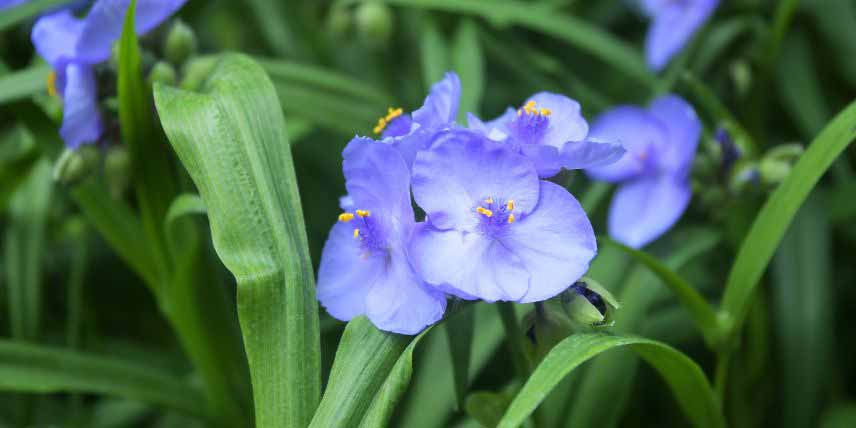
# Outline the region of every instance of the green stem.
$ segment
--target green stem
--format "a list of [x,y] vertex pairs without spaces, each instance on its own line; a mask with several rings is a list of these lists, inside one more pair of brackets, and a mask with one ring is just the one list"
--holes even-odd
[[717,358],[714,379],[714,387],[721,406],[722,406],[724,411],[726,389],[727,387],[727,381],[729,368],[729,364],[731,357],[731,351],[725,351],[723,352],[717,352]]
[[515,311],[514,304],[507,302],[500,302],[496,306],[506,332],[506,336],[511,353],[514,366],[517,373],[522,379],[526,379],[531,371],[532,365],[524,335],[520,327]]

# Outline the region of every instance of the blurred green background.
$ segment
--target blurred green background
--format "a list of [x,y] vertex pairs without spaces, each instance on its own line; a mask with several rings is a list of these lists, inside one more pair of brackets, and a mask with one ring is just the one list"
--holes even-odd
[[[559,92],[579,100],[588,119],[617,104],[643,104],[659,93],[673,91],[693,102],[705,123],[693,204],[678,226],[647,250],[677,270],[713,302],[717,300],[738,247],[770,189],[751,189],[733,196],[704,174],[705,162],[717,159],[713,133],[723,126],[746,151],[746,161],[782,143],[808,143],[834,115],[856,96],[856,0],[722,1],[714,17],[666,71],[657,77],[646,70],[640,54],[648,21],[629,0],[533,0],[501,1],[403,0],[380,2],[190,0],[178,16],[195,31],[203,55],[238,50],[260,60],[278,89],[291,141],[313,262],[317,265],[326,235],[338,212],[338,199],[344,192],[340,153],[353,134],[367,135],[388,106],[417,109],[428,89],[447,69],[459,72],[464,90],[461,109],[491,119],[540,90]],[[0,337],[11,338],[15,322],[24,322],[25,340],[124,358],[192,377],[188,360],[147,288],[86,222],[71,196],[72,186],[31,178],[52,167],[41,155],[46,141],[56,144],[56,109],[43,87],[46,70],[24,79],[16,72],[40,65],[29,40],[31,19],[0,29],[0,262]],[[856,427],[856,308],[856,150],[850,149],[837,161],[806,202],[781,245],[755,299],[730,372],[725,412],[732,426]],[[661,379],[628,350],[596,358],[574,373],[547,399],[539,427],[683,426],[687,423]],[[589,274],[613,291],[624,304],[613,329],[662,340],[687,353],[712,374],[714,361],[686,313],[655,277],[623,253],[604,247]],[[3,377],[13,372],[16,362],[0,353],[0,426],[157,427],[205,426],[198,419],[156,406],[113,397],[70,394],[23,394],[3,392]],[[470,395],[473,410],[457,404],[445,326],[433,330],[414,353],[414,378],[390,425],[400,427],[476,427],[478,394]],[[496,308],[481,303],[474,308],[476,320],[468,391],[510,391],[518,386]],[[603,234],[610,187],[592,184],[580,173],[561,177],[589,211],[596,233]],[[324,379],[344,326],[321,311]],[[234,279],[217,261],[209,286],[234,297]],[[157,53],[162,29],[142,39],[143,48]]]

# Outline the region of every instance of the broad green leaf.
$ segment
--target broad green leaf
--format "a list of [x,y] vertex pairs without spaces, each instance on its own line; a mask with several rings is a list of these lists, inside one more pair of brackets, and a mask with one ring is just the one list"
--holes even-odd
[[478,27],[471,19],[465,19],[457,28],[451,48],[451,55],[452,67],[460,76],[462,89],[457,121],[461,123],[466,123],[466,113],[480,114],[481,99],[485,84],[484,69],[484,59],[479,37]]
[[421,64],[423,81],[426,89],[430,88],[433,84],[443,78],[444,73],[448,70],[450,61],[448,44],[438,28],[437,24],[433,18],[429,16],[425,16],[421,22],[421,27],[419,43]]
[[738,330],[747,311],[753,292],[796,212],[817,182],[838,156],[856,136],[856,102],[850,104],[832,120],[808,147],[787,178],[770,197],[755,220],[749,232],[745,237],[729,274],[722,303],[722,311],[731,324],[728,332],[733,334]]
[[[316,412],[309,426],[310,428],[347,427],[358,426],[367,413],[375,397],[386,393],[384,383],[408,345],[413,341],[414,337],[379,331],[366,317],[358,317],[349,322],[340,341],[327,386]],[[378,408],[372,412],[382,412]],[[394,389],[399,386],[389,386]]]
[[34,18],[41,14],[56,8],[72,3],[75,0],[32,0],[12,8],[0,11],[0,31],[4,30],[28,19]]
[[834,307],[832,275],[831,238],[831,227],[823,206],[817,198],[809,198],[798,212],[784,237],[772,263],[772,277],[774,286],[770,288],[775,319],[774,326],[782,363],[782,404],[780,426],[797,428],[816,425],[822,399],[828,392],[829,368],[832,361],[834,324],[829,308]]
[[[567,428],[589,426],[606,427],[617,426],[632,392],[638,360],[630,351],[620,351],[603,355],[595,359],[587,369],[570,406],[570,417],[565,418]],[[647,268],[641,265],[633,270],[622,289],[622,293],[619,299],[622,303],[622,308],[614,314],[615,325],[613,331],[625,334],[643,334],[642,326],[652,314],[651,310],[654,303],[668,294],[668,289],[658,285],[658,278]],[[685,244],[675,248],[665,260],[664,265],[675,272],[701,254],[711,250],[720,240],[719,235],[709,230],[703,229],[687,235],[681,242]],[[603,405],[609,401],[611,411],[603,412]],[[676,325],[669,325],[669,329],[674,329]]]
[[480,16],[501,24],[518,25],[557,38],[598,59],[628,76],[647,86],[652,86],[657,79],[649,71],[640,53],[620,40],[584,20],[557,12],[551,8],[535,7],[528,3],[512,0],[497,2],[489,2],[477,0],[386,0],[389,4]]
[[376,394],[360,425],[361,428],[386,428],[397,404],[409,385],[413,369],[413,352],[415,348],[432,327],[428,328],[414,338],[402,353],[389,373],[380,389]]
[[640,250],[633,249],[622,244],[607,238],[601,238],[601,241],[622,250],[650,269],[672,292],[690,313],[696,325],[703,334],[707,342],[712,345],[717,343],[719,339],[719,326],[717,322],[717,313],[693,287],[676,273],[648,254]]
[[139,207],[141,223],[151,245],[149,250],[154,252],[153,257],[161,282],[167,279],[169,269],[166,245],[163,233],[163,221],[175,190],[168,148],[154,122],[150,89],[145,83],[142,73],[140,54],[134,23],[136,0],[132,0],[128,8],[118,46],[119,51],[117,88],[119,104],[119,116],[122,141],[129,148],[132,164],[132,181]]
[[43,159],[36,163],[29,175],[12,196],[9,208],[10,221],[6,230],[4,260],[9,300],[8,304],[12,338],[34,341],[39,338],[41,329],[43,264],[46,248],[46,231],[53,186],[51,166],[47,160]]
[[120,397],[160,405],[198,416],[208,417],[202,396],[199,391],[180,381],[175,374],[118,359],[52,347],[19,343],[0,339],[0,390],[45,394],[63,392],[76,392]]
[[[47,88],[48,77],[51,70],[50,66],[45,64],[38,64],[25,69],[0,76],[0,105],[29,97],[38,93],[45,92]],[[1,17],[3,12],[0,12]]]
[[273,85],[260,66],[243,55],[226,55],[198,94],[164,86],[155,86],[155,99],[160,119],[172,145],[196,185],[207,208],[215,249],[225,265],[236,277],[238,284],[238,311],[251,374],[258,427],[306,426],[317,406],[320,394],[319,328],[312,267],[309,257],[303,218],[284,121]]
[[693,426],[705,428],[725,428],[725,422],[717,400],[701,368],[693,361],[682,353],[667,345],[652,340],[630,336],[619,336],[602,333],[582,333],[569,336],[553,348],[535,370],[514,399],[499,424],[498,428],[515,428],[521,425],[559,382],[576,367],[588,360],[604,352],[627,346],[638,354],[657,370],[670,387],[676,400]]
[[467,308],[458,313],[446,320],[442,328],[448,341],[449,353],[452,363],[452,367],[455,385],[455,392],[459,409],[462,409],[465,401],[467,389],[469,385],[469,367],[471,358],[473,337],[475,326],[475,317],[474,308]]

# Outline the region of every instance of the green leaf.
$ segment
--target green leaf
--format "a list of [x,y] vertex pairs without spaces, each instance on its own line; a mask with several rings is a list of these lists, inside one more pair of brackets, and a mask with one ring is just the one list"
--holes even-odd
[[399,357],[374,399],[360,425],[361,428],[382,428],[387,427],[396,405],[409,385],[412,373],[413,351],[425,335],[430,331],[431,327],[429,327],[413,339]]
[[511,398],[505,394],[485,391],[480,391],[469,395],[466,401],[466,412],[480,423],[482,427],[491,428],[496,427],[511,402]]
[[262,33],[273,52],[280,56],[286,56],[293,55],[295,48],[293,34],[289,27],[288,21],[284,19],[285,15],[282,2],[274,0],[249,0],[247,4],[257,20]]
[[153,368],[113,358],[95,355],[52,347],[18,343],[0,339],[0,390],[45,394],[63,392],[75,392],[116,396],[160,405],[198,416],[208,417],[200,392],[183,382],[176,381],[176,375]]
[[149,250],[154,252],[153,256],[159,280],[166,281],[170,267],[163,231],[163,221],[168,207],[175,192],[175,183],[173,179],[169,152],[154,122],[150,91],[144,81],[142,73],[140,54],[134,23],[136,0],[132,0],[128,8],[119,42],[118,79],[117,86],[119,105],[119,116],[122,141],[128,146],[132,163],[132,180],[137,198],[142,225],[151,245]]
[[225,265],[236,277],[238,284],[238,311],[251,374],[257,427],[307,426],[320,396],[320,351],[317,306],[304,223],[284,121],[273,85],[260,66],[243,55],[226,55],[204,86],[201,94],[158,85],[155,89],[156,106],[164,128],[175,150],[197,187],[207,207],[215,250]]
[[25,69],[4,75],[0,79],[0,105],[27,98],[47,90],[48,77],[51,72],[51,66],[44,64],[38,64]]
[[[564,426],[569,428],[595,426],[604,428],[618,425],[627,401],[631,395],[638,364],[636,357],[629,352],[620,351],[603,355],[594,360],[586,370],[578,389],[574,391],[575,398],[571,406],[571,411]],[[668,289],[659,285],[656,276],[647,268],[641,265],[633,270],[622,289],[620,300],[624,303],[621,310],[615,312],[614,317],[615,322],[614,331],[626,334],[642,334],[642,324],[652,316],[652,306],[661,298],[668,295]],[[701,229],[688,234],[679,241],[683,244],[673,250],[663,264],[670,269],[676,271],[700,255],[713,249],[720,241],[720,234],[706,229]],[[611,411],[604,413],[602,405],[609,401]]]
[[601,238],[601,241],[620,249],[646,266],[670,289],[689,312],[696,325],[703,334],[708,344],[717,344],[719,339],[719,328],[716,312],[693,287],[676,273],[645,252],[631,248],[608,238]]
[[[830,52],[856,52],[856,4],[849,0],[821,0],[807,1],[803,0],[803,8],[815,21],[820,34],[823,38]],[[840,70],[840,75],[850,83],[851,88],[856,87],[856,58],[852,55],[835,55],[830,58],[835,61]]]
[[[382,393],[385,381],[407,346],[414,340],[411,336],[401,335],[380,331],[366,317],[358,317],[349,322],[340,341],[330,374],[329,382],[309,428],[346,427],[357,426],[367,413],[375,396]],[[372,410],[377,413],[382,410]]]
[[478,27],[472,20],[468,19],[462,21],[457,30],[452,44],[451,57],[453,68],[460,76],[462,89],[458,114],[458,121],[465,124],[467,112],[478,115],[480,111],[480,104],[485,85],[484,70],[484,59],[479,37]]
[[518,25],[559,39],[596,58],[642,84],[653,87],[656,79],[649,71],[640,53],[625,43],[587,21],[558,12],[550,8],[534,7],[528,3],[510,0],[499,2],[489,2],[477,0],[385,0],[390,4],[456,13],[481,16],[499,24]]
[[669,385],[675,398],[693,426],[705,428],[725,427],[725,423],[716,398],[701,368],[687,356],[669,346],[652,340],[629,336],[618,336],[600,333],[584,333],[571,335],[553,348],[535,370],[514,399],[498,425],[499,428],[515,428],[521,425],[555,386],[570,372],[584,362],[604,352],[626,346],[633,350],[654,367]]
[[429,16],[425,16],[422,20],[421,24],[420,39],[420,55],[423,81],[426,89],[430,88],[434,83],[442,79],[449,66],[449,48],[434,19]]
[[787,178],[768,199],[743,241],[728,277],[724,296],[722,302],[722,313],[728,318],[731,325],[728,332],[733,334],[739,329],[748,309],[754,290],[758,283],[784,234],[800,206],[824,173],[838,156],[856,136],[856,102],[849,105],[832,120],[808,147]]
[[820,425],[821,428],[848,428],[854,426],[856,423],[856,403],[851,402],[835,405],[825,412]]
[[32,134],[24,126],[16,126],[0,135],[0,212],[4,211],[12,195],[29,174],[29,172],[38,159],[38,154]]
[[327,68],[290,61],[255,58],[268,74],[274,83],[288,84],[316,90],[338,96],[352,98],[356,101],[369,101],[382,105],[389,104],[392,97],[381,89],[363,81],[345,74]]
[[817,198],[809,198],[797,214],[783,239],[773,261],[772,270],[774,286],[770,287],[775,319],[774,327],[777,331],[782,369],[781,375],[783,400],[780,425],[784,427],[794,427],[817,426],[817,417],[823,402],[820,398],[827,395],[830,378],[828,368],[832,362],[834,324],[829,309],[835,305],[832,299],[833,285],[831,275],[832,262],[831,251],[831,227],[823,206]]
[[809,138],[819,132],[831,115],[827,99],[821,87],[821,80],[816,67],[813,52],[815,48],[806,33],[802,31],[792,31],[785,40],[786,49],[783,49],[776,71],[778,93],[781,97],[784,106],[804,138]]
[[34,341],[38,339],[41,330],[43,257],[46,250],[46,230],[53,186],[51,164],[43,158],[35,164],[29,175],[12,196],[9,208],[10,219],[5,240],[5,263],[8,290],[11,333],[14,338]]
[[0,12],[0,31],[4,30],[28,19],[34,18],[41,14],[68,4],[75,0],[33,0],[20,5]]

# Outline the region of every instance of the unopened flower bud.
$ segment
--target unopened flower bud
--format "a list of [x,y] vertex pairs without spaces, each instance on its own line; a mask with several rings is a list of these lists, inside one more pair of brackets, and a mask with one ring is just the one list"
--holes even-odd
[[392,13],[386,5],[380,2],[372,1],[358,5],[355,16],[357,29],[362,36],[368,41],[375,44],[385,44],[388,40],[392,33],[393,27],[393,17]]
[[151,70],[148,77],[149,86],[155,83],[155,82],[173,86],[176,82],[177,76],[175,69],[171,64],[163,61],[158,61]]
[[101,158],[101,154],[99,149],[93,145],[88,144],[75,149],[65,149],[56,162],[53,171],[53,176],[54,180],[66,185],[73,185],[85,178],[97,168]]
[[207,79],[219,61],[219,57],[215,56],[199,56],[192,59],[185,64],[182,70],[182,79],[180,85],[181,88],[187,90],[198,90]]
[[729,188],[733,194],[740,194],[745,190],[752,187],[757,188],[760,183],[760,177],[758,165],[756,162],[746,162],[744,163],[738,163],[731,177]]
[[130,156],[126,147],[122,146],[112,146],[106,153],[104,165],[104,172],[106,181],[110,190],[111,195],[117,200],[122,196],[129,186],[131,175],[131,163]]
[[784,144],[776,147],[770,150],[764,155],[759,164],[759,170],[760,176],[764,183],[773,185],[781,183],[790,173],[794,163],[799,159],[803,152],[802,146],[798,144]]
[[589,278],[584,278],[574,284],[561,294],[561,298],[562,304],[566,312],[571,319],[582,324],[592,326],[600,326],[608,323],[612,310],[620,308],[619,303],[608,290],[595,281]]
[[175,65],[181,65],[197,52],[197,40],[192,28],[180,20],[175,20],[165,40],[164,53],[167,59]]

